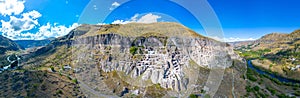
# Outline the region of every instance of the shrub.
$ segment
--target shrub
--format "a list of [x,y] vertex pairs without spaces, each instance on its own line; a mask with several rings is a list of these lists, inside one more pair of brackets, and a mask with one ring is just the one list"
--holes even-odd
[[264,94],[260,92],[258,92],[258,95],[262,98],[267,98],[267,95]]
[[297,91],[293,94],[296,96],[300,96],[300,91]]
[[278,94],[277,97],[282,98],[290,98],[290,97],[284,94]]
[[274,64],[270,64],[269,67],[271,68],[273,65]]
[[70,80],[71,80],[73,79],[69,76],[66,77]]
[[254,82],[257,81],[257,78],[252,75],[248,74],[247,73],[247,78],[252,81]]
[[132,55],[136,54],[136,53],[138,49],[137,47],[133,46],[130,48],[130,52]]
[[196,98],[198,97],[194,94],[190,94],[189,97],[190,98]]
[[54,66],[50,66],[51,70],[51,71],[55,71]]
[[57,89],[56,94],[63,94],[62,90],[58,90]]
[[276,94],[276,90],[272,89],[274,88],[268,87],[266,89],[271,92],[272,95]]
[[78,82],[78,80],[77,79],[73,79],[72,82],[77,84]]
[[252,92],[253,91],[251,87],[252,86],[246,86],[246,91],[248,92]]
[[256,85],[253,89],[256,91],[259,91],[261,89],[257,86]]

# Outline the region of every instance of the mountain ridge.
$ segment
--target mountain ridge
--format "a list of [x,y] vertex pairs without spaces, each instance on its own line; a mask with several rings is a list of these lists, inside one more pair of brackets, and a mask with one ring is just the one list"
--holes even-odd
[[[105,25],[83,25],[73,30],[65,36],[56,39],[46,46],[39,49],[27,57],[29,59],[23,64],[31,66],[29,68],[37,68],[41,69],[50,67],[54,70],[60,70],[61,73],[68,74],[72,77],[75,77],[80,82],[89,84],[90,87],[97,87],[103,93],[111,95],[117,95],[121,97],[129,95],[122,94],[124,88],[131,90],[130,92],[136,90],[143,92],[149,97],[177,96],[181,94],[188,96],[192,93],[201,93],[192,89],[194,84],[198,84],[200,89],[205,86],[205,81],[208,77],[209,73],[207,72],[212,68],[220,68],[218,67],[229,68],[232,64],[232,58],[238,58],[227,44],[200,35],[179,24],[171,23],[138,24],[134,23],[121,25],[117,24]],[[231,95],[230,92],[223,92],[220,89],[216,95],[221,96],[222,94]],[[70,66],[73,70],[65,70],[64,66]],[[243,90],[242,86],[235,88]],[[92,76],[86,73],[95,73]],[[213,90],[206,92],[214,92]],[[142,93],[137,93],[135,94],[139,95]],[[242,95],[242,92],[237,93]],[[103,85],[96,85],[100,83]],[[151,90],[148,88],[154,88]],[[226,74],[231,74],[227,72]]]
[[0,36],[0,54],[5,54],[6,51],[15,51],[23,49],[18,45],[18,44],[11,40],[1,35]]

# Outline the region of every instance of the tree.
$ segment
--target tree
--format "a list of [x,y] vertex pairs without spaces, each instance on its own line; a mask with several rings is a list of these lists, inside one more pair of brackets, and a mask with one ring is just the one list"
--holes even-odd
[[257,86],[256,85],[253,89],[256,91],[259,91],[261,89]]

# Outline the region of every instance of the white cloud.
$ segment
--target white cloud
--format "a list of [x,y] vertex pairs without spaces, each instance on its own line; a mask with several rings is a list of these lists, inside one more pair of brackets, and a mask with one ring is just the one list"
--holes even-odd
[[150,23],[159,22],[157,21],[160,17],[161,19],[161,16],[155,15],[152,14],[152,13],[148,13],[150,14],[145,14],[147,15],[143,16],[138,20],[136,21],[139,23]]
[[111,23],[113,24],[126,24],[132,22],[130,21],[118,20],[116,20]]
[[110,8],[108,9],[111,10],[112,10],[118,7],[119,6],[121,5],[117,2],[113,2]]
[[97,7],[97,5],[93,5],[94,10],[95,10],[99,9]]
[[[13,40],[23,40],[27,39],[34,40],[39,40],[48,38],[53,37],[59,37],[67,34],[73,29],[79,26],[79,24],[75,23],[69,26],[59,25],[56,23],[52,24],[48,23],[45,25],[40,26],[38,19],[43,15],[39,13],[40,12],[34,10],[29,12],[23,13],[23,11],[25,7],[24,5],[25,1],[23,0],[0,0],[0,15],[6,16],[10,16],[8,21],[0,20],[1,23],[0,32],[2,32],[2,35],[9,38]],[[70,3],[67,0],[66,3]],[[97,9],[97,6],[95,6],[95,9]]]
[[34,11],[31,11],[27,13],[23,13],[22,16],[24,17],[28,17],[34,19],[36,19],[42,16],[38,11],[32,10]]
[[18,36],[21,36],[21,33],[25,31],[31,30],[32,29],[38,25],[39,25],[37,17],[38,18],[42,16],[39,12],[38,12],[34,10],[27,13],[23,13],[20,18],[18,18],[14,16],[10,16],[10,20],[6,22],[7,21],[1,20],[2,26],[0,29],[1,32],[3,32],[3,35],[9,38],[14,39]]
[[57,37],[55,38],[62,36],[63,36],[69,33],[70,31],[79,26],[79,24],[77,23],[75,23],[67,27],[63,25],[59,25],[56,23],[53,25],[52,25],[49,23],[47,23],[47,24],[40,27],[38,32],[36,33],[32,33],[28,32],[20,35],[23,37],[21,38],[22,40],[27,39],[31,39],[32,41],[32,39],[37,40],[48,39],[46,38]]
[[219,41],[224,42],[231,42],[242,41],[246,41],[257,40],[254,38],[241,38],[235,37],[225,38],[213,37],[209,37]]
[[158,19],[162,18],[160,17],[162,16],[155,15],[151,13],[149,13],[145,15],[140,17],[141,18],[137,18],[141,15],[137,14],[135,14],[135,15],[131,17],[131,19],[126,21],[124,20],[116,20],[111,23],[114,24],[121,24],[134,23],[132,22],[139,23],[151,23],[158,22]]
[[113,2],[115,3],[112,3],[112,6],[117,7],[121,5],[117,2]]
[[25,1],[21,0],[0,0],[0,14],[4,16],[9,15],[15,14],[13,15],[18,15],[23,12],[23,11],[25,7],[24,5]]
[[80,25],[76,23],[75,23],[72,25],[67,27],[63,25],[59,25],[56,23],[53,24],[55,25],[50,25],[52,24],[48,23],[45,25],[39,27],[37,32],[29,32],[29,30],[31,30],[40,25],[38,22],[38,17],[39,19],[42,15],[38,12],[34,10],[26,13],[23,13],[20,18],[18,18],[14,16],[10,16],[10,20],[8,21],[1,20],[2,26],[0,29],[0,32],[3,32],[2,35],[11,39],[16,40],[26,40],[24,39],[31,40],[39,40],[48,38],[53,37],[57,37],[65,35],[69,33],[72,29],[73,29]]
[[106,25],[106,23],[97,23],[97,25]]

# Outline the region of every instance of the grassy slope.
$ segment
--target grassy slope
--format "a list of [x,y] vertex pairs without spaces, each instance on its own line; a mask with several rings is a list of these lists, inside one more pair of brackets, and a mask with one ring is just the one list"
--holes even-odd
[[[256,59],[254,62],[256,66],[258,66],[262,67],[267,70],[274,72],[286,77],[300,80],[299,73],[300,75],[300,70],[293,71],[289,70],[289,67],[293,67],[300,64],[300,50],[299,52],[300,46],[300,30],[296,30],[290,34],[284,34],[274,33],[263,36],[262,38],[247,46],[236,50],[240,51],[240,55],[248,59]],[[294,58],[297,60],[292,60],[290,59]]]

